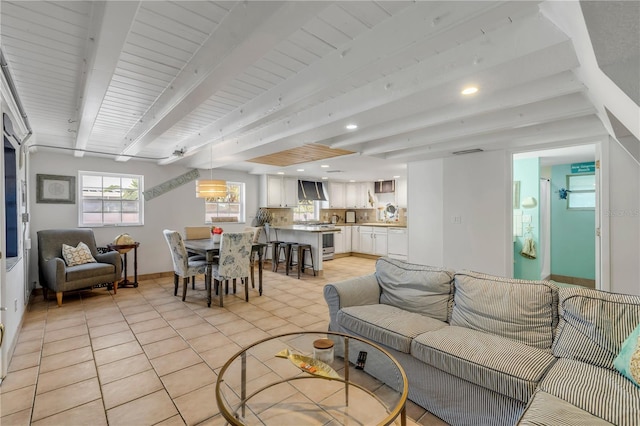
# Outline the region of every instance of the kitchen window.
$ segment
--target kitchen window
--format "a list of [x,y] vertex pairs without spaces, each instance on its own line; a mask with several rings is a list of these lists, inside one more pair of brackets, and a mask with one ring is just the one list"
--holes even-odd
[[222,197],[210,198],[205,198],[205,223],[226,222],[245,222],[245,184],[240,182],[232,182],[226,181],[227,191],[226,195]]
[[143,204],[142,200],[143,182],[143,175],[134,175],[83,171],[79,171],[79,227],[121,226],[136,226],[144,224]]
[[297,205],[293,210],[293,218],[294,222],[311,221],[318,220],[318,216],[316,212],[320,210],[317,207],[317,201],[307,200],[300,200]]

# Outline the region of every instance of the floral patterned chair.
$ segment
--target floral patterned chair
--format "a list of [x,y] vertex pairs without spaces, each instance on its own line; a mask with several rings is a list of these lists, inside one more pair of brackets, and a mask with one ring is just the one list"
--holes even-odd
[[174,295],[177,295],[179,277],[183,278],[183,290],[182,301],[186,300],[187,285],[190,277],[193,277],[198,274],[205,274],[207,264],[206,260],[198,259],[192,260],[188,255],[182,237],[179,232],[172,230],[164,230],[163,233],[171,252],[174,271]]
[[[221,238],[219,260],[218,264],[213,264],[212,277],[217,295],[221,281],[225,281],[227,285],[229,280],[233,280],[234,292],[235,292],[236,279],[240,278],[245,288],[245,300],[249,301],[248,288],[248,278],[250,274],[251,264],[251,255],[254,232],[250,232],[234,233],[224,232]],[[220,294],[220,306],[223,306],[222,299],[222,294]]]

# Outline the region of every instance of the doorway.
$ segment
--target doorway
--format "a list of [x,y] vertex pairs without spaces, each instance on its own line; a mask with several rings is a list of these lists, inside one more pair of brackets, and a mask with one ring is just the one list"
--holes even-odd
[[597,288],[596,260],[598,243],[596,234],[598,187],[596,168],[597,148],[594,144],[513,154],[513,178],[514,182],[513,209],[513,278],[538,280],[547,279],[566,284]]

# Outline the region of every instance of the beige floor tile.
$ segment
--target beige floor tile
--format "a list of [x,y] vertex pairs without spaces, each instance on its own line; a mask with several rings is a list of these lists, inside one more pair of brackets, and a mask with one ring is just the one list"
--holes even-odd
[[160,318],[160,314],[154,310],[128,315],[126,317],[127,322],[130,324],[134,324],[139,322],[148,321],[153,319]]
[[217,377],[209,366],[202,362],[197,364],[175,372],[162,377],[162,381],[172,399],[174,399],[185,394],[205,386],[215,384]]
[[116,312],[105,315],[96,316],[87,320],[87,325],[90,329],[96,327],[109,324],[115,324],[126,320],[124,317],[118,310]]
[[207,336],[218,332],[218,329],[206,322],[203,323],[184,328],[178,330],[179,334],[185,339],[188,340],[199,337],[203,336]]
[[21,355],[13,356],[10,363],[8,368],[8,372],[12,372],[17,371],[24,369],[33,367],[39,365],[41,356],[40,352],[34,352]]
[[76,349],[92,345],[91,344],[88,334],[82,334],[82,335],[62,340],[58,340],[44,344],[42,350],[42,356],[44,357]]
[[93,360],[93,354],[90,346],[80,348],[45,357],[42,358],[40,369],[40,374],[88,361]]
[[194,313],[188,308],[184,307],[181,309],[172,310],[165,312],[162,313],[162,317],[169,321],[175,320],[186,316],[190,316]]
[[62,425],[85,426],[107,426],[107,420],[103,404],[101,400],[96,400],[85,404],[81,405],[52,416],[47,417],[32,423],[32,426],[58,426]]
[[92,339],[92,344],[94,351],[96,351],[110,347],[130,342],[135,340],[135,337],[131,330],[127,330],[112,334],[106,335]]
[[277,328],[285,326],[291,323],[286,320],[272,315],[268,317],[262,319],[256,323],[257,327],[265,331],[268,331]]
[[142,348],[137,341],[133,341],[120,345],[114,346],[94,352],[94,357],[97,365],[99,366],[133,356],[143,352]]
[[44,341],[45,344],[50,342],[67,339],[74,337],[83,335],[88,333],[88,329],[86,324],[82,324],[63,329],[59,329],[45,332]]
[[98,325],[89,329],[90,336],[95,339],[95,338],[128,330],[130,329],[126,321],[122,320],[113,323]]
[[108,410],[114,407],[155,392],[162,389],[163,385],[154,370],[149,370],[103,385],[102,391],[105,408]]
[[203,362],[202,358],[192,348],[187,348],[182,350],[158,357],[151,360],[154,369],[159,376],[163,376],[185,368]]
[[136,333],[136,337],[140,344],[144,345],[167,339],[178,336],[178,334],[171,326],[167,326],[162,328],[152,330],[145,332],[140,333]]
[[210,367],[214,369],[222,367],[227,361],[227,360],[241,349],[241,347],[235,343],[231,343],[222,347],[217,348],[201,353],[200,355]]
[[210,385],[184,395],[174,400],[175,404],[188,425],[195,425],[219,413],[217,405],[218,404],[212,403],[215,397],[215,385]]
[[[206,317],[206,321],[215,326],[218,327],[218,325],[234,322],[240,320],[241,318],[235,314],[225,311],[218,314]],[[215,311],[219,308],[215,308],[217,309],[213,311]]]
[[35,340],[31,340],[20,343],[17,344],[13,354],[14,357],[20,355],[24,355],[29,353],[38,352],[42,350],[43,343],[41,339],[37,339]]
[[131,330],[135,333],[139,333],[165,327],[169,324],[162,318],[157,318],[146,321],[140,322],[130,325]]
[[210,334],[187,340],[194,350],[200,353],[207,351],[211,349],[223,346],[233,342],[233,341],[221,333],[216,332]]
[[151,311],[155,311],[154,307],[150,304],[146,303],[137,304],[132,306],[128,306],[122,307],[121,305],[121,311],[125,317],[131,316],[131,315],[143,313]]
[[67,329],[74,326],[85,325],[86,321],[84,315],[75,315],[74,317],[66,319],[59,319],[55,321],[47,321],[46,328],[46,332],[48,333],[56,330]]
[[160,341],[145,345],[143,348],[149,359],[151,359],[171,353],[184,349],[188,348],[189,346],[180,336],[174,337]]
[[3,417],[9,415],[17,413],[26,409],[31,409],[36,387],[35,385],[24,387],[12,391],[4,392],[0,395],[0,406],[2,410],[1,412]]
[[7,426],[29,426],[31,417],[31,409],[29,408],[12,414],[4,415],[0,418],[0,425]]
[[269,337],[270,335],[264,331],[256,328],[252,328],[230,336],[228,337],[234,342],[241,347],[245,347],[259,340]]
[[58,369],[48,372],[39,374],[38,381],[37,394],[48,392],[56,389],[96,377],[97,375],[95,364],[93,360],[88,361],[72,365],[68,367]]
[[145,355],[143,353],[136,355],[106,364],[98,366],[98,374],[102,385],[139,373],[153,368],[151,364]]
[[174,319],[168,321],[171,326],[177,330],[197,325],[205,324],[206,322],[199,316],[195,314],[191,313],[190,315],[187,315]]
[[[139,426],[152,425],[168,419],[176,415],[177,413],[175,406],[165,390],[161,390],[111,409],[107,411],[107,418],[110,426],[129,426],[134,425]],[[211,392],[208,402],[211,403]]]
[[256,327],[251,323],[242,319],[237,320],[232,322],[228,322],[223,324],[214,325],[219,331],[228,336],[239,333],[246,330],[254,329]]
[[156,424],[155,426],[183,426],[186,424],[180,415],[178,414],[166,420]]
[[35,365],[34,367],[23,369],[7,374],[0,387],[0,394],[12,391],[21,388],[35,385],[38,379],[38,374],[39,368]]
[[101,398],[100,386],[96,377],[88,380],[71,385],[48,392],[37,395],[34,402],[33,415],[32,420],[36,421]]
[[44,334],[44,328],[40,329],[36,329],[28,331],[21,332],[20,335],[18,339],[18,343],[20,343],[32,340],[39,340],[43,338]]

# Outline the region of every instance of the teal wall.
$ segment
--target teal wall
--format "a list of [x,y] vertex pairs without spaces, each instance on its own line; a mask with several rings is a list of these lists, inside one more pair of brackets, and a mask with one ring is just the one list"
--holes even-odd
[[571,174],[571,168],[569,164],[553,166],[551,172],[551,274],[590,279],[595,279],[595,210],[567,210],[567,201],[559,198],[558,190],[567,186],[566,176]]
[[[535,259],[524,258],[520,253],[526,237],[532,235],[538,256],[540,252],[539,235],[539,205],[540,173],[539,158],[527,158],[523,159],[514,160],[513,173],[513,177],[514,181],[520,181],[520,207],[513,211],[521,210],[522,214],[531,216],[531,222],[522,224],[522,235],[515,238],[514,247],[514,277],[524,279],[540,279],[541,267],[541,261],[539,257]],[[539,204],[535,208],[523,209],[521,205],[526,197],[534,197]],[[527,233],[526,229],[529,224],[532,228],[531,234]],[[514,215],[514,220],[520,216]]]

